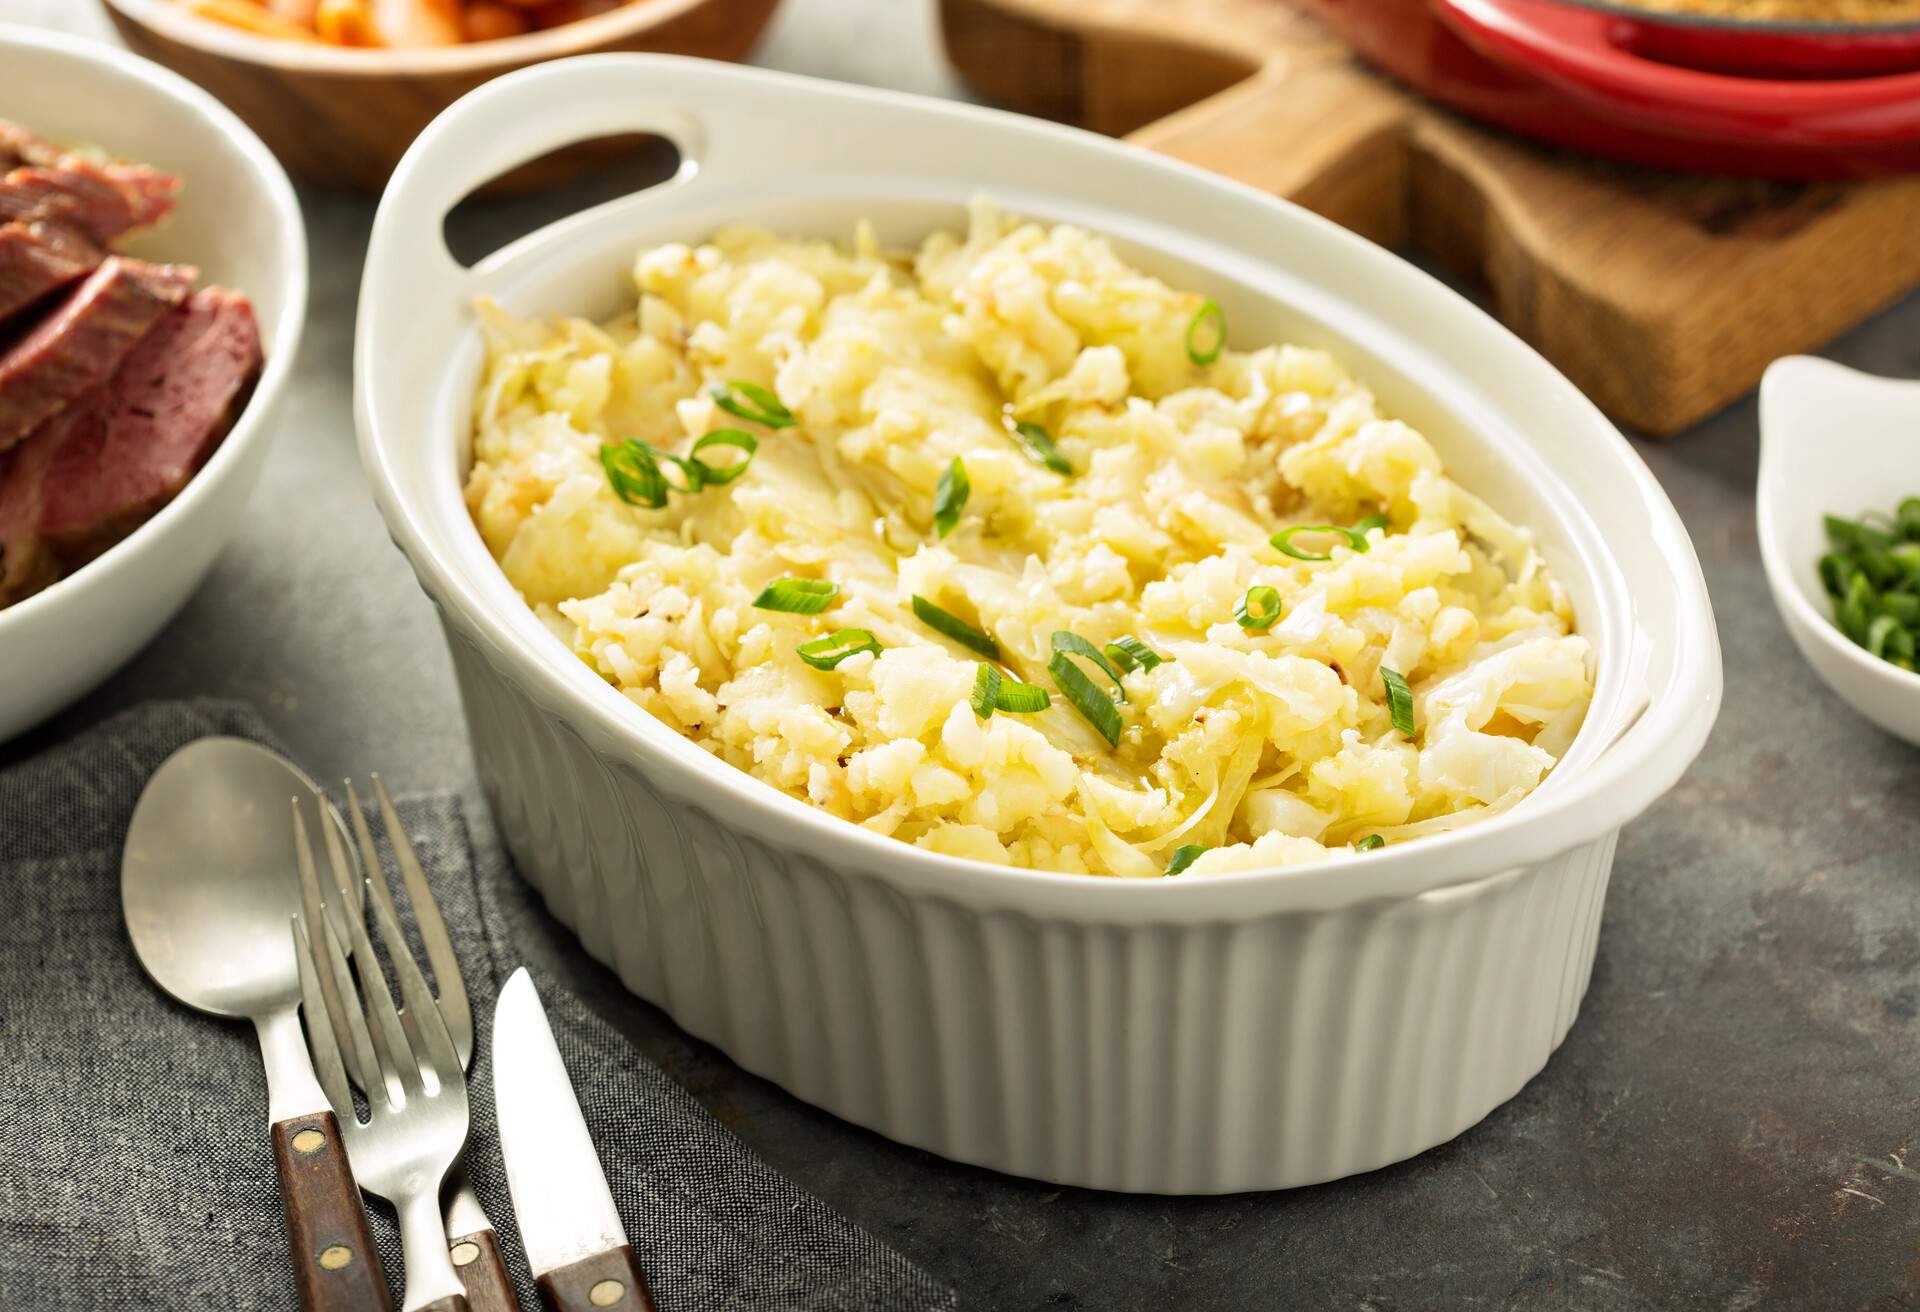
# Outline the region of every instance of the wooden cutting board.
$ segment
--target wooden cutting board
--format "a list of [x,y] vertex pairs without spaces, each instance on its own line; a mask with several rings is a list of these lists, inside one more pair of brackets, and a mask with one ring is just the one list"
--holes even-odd
[[1602,163],[1473,126],[1377,75],[1320,25],[1282,0],[942,0],[942,29],[954,65],[985,95],[1016,108],[1118,135],[1301,203],[1385,245],[1422,251],[1482,285],[1493,312],[1549,358],[1617,420],[1653,435],[1673,435],[1748,391],[1771,359],[1818,346],[1920,283],[1920,177],[1847,184],[1794,184],[1681,175]]

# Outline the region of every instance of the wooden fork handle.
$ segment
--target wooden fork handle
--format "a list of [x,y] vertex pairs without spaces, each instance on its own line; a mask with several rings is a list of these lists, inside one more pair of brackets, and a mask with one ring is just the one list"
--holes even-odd
[[622,1246],[555,1269],[538,1277],[537,1282],[552,1312],[655,1312],[655,1308],[631,1246]]
[[449,1240],[450,1257],[465,1288],[470,1312],[519,1312],[494,1229],[485,1228]]
[[359,1191],[353,1177],[333,1112],[325,1111],[276,1122],[270,1127],[286,1226],[302,1308],[307,1312],[392,1312],[389,1292]]
[[470,1303],[464,1295],[456,1294],[420,1306],[417,1312],[470,1312]]

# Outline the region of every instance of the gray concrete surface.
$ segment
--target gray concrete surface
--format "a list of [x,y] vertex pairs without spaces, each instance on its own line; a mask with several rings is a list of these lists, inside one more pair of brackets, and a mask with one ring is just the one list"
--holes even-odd
[[[972,1308],[1895,1308],[1920,1300],[1920,1071],[1920,754],[1855,718],[1799,660],[1769,601],[1754,543],[1755,406],[1747,399],[1671,445],[1637,444],[1690,524],[1712,592],[1726,653],[1727,705],[1705,754],[1672,794],[1622,836],[1590,996],[1565,1046],[1517,1098],[1451,1144],[1366,1177],[1296,1192],[1202,1200],[1122,1197],[1051,1187],[948,1163],[838,1122],[744,1072],[626,993],[548,921],[535,936],[533,960],[571,984],[777,1166],[954,1283]],[[0,758],[7,760],[143,698],[211,694],[251,700],[322,778],[377,767],[411,789],[458,789],[474,801],[472,767],[446,655],[431,613],[379,524],[354,454],[349,406],[351,317],[371,206],[355,198],[305,193],[316,279],[304,355],[279,442],[245,528],[181,616],[113,682]],[[790,0],[758,59],[784,68],[949,95],[960,90],[942,63],[924,0]],[[1835,341],[1826,353],[1863,369],[1920,378],[1920,296]],[[463,230],[481,245],[565,207],[552,198],[483,208],[463,216]],[[0,13],[89,28],[97,20],[78,0],[0,0]]]

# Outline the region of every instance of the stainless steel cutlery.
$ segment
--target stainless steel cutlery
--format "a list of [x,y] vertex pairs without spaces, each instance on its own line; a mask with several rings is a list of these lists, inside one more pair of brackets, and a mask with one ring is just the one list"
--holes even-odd
[[277,754],[242,739],[208,737],[184,747],[164,762],[143,791],[130,825],[122,862],[122,904],[129,935],[145,970],[160,987],[187,1005],[215,1015],[252,1020],[258,1032],[268,1085],[268,1122],[301,1304],[309,1312],[344,1312],[388,1307],[387,1289],[331,1104],[315,1078],[295,1010],[301,998],[299,970],[287,923],[300,907],[288,797],[305,798],[325,832],[339,842],[340,821],[313,783]]
[[[391,1200],[399,1216],[406,1270],[401,1312],[518,1312],[495,1232],[468,1181],[463,1163],[470,1125],[466,1072],[474,1051],[473,1016],[449,934],[419,860],[384,786],[373,776],[374,799],[433,984],[410,948],[373,832],[351,781],[347,786],[352,833],[313,783],[278,755],[244,740],[214,738],[193,743],[165,762],[144,791],[129,831],[122,872],[123,909],[136,952],[155,982],[191,1007],[255,1022],[267,1071],[271,1133],[303,1310],[310,1312],[389,1312],[392,1304],[359,1194],[361,1188]],[[529,1264],[553,1312],[655,1312],[533,982],[523,968],[503,988],[493,1018],[493,1069],[502,1154]]]
[[652,1312],[654,1306],[613,1201],[603,1171],[531,977],[523,966],[508,979],[496,1004],[493,1033],[494,1088],[501,1147],[524,1248],[538,1284],[555,1312]]
[[[293,923],[294,941],[305,948],[309,1016],[308,1035],[323,1087],[328,1086],[356,1177],[363,1188],[389,1199],[398,1212],[406,1267],[402,1312],[470,1312],[465,1290],[451,1262],[440,1200],[440,1189],[464,1148],[469,1122],[465,1075],[447,1026],[409,949],[388,898],[371,897],[373,918],[407,1005],[404,1016],[396,1006],[366,929],[357,916],[345,917],[359,971],[348,974],[343,945],[328,916],[314,913],[322,898],[298,798],[293,809],[304,912]],[[360,892],[342,844],[330,827],[323,830],[335,898],[349,902]],[[363,1079],[369,1119],[360,1122],[351,1101],[342,1051],[351,1052]],[[365,881],[370,890],[386,876],[375,869]]]

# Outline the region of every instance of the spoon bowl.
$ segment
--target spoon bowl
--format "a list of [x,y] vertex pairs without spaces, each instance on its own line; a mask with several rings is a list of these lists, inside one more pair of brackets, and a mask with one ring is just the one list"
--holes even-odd
[[251,1018],[297,1005],[300,985],[288,922],[301,908],[289,797],[309,798],[347,838],[339,816],[311,780],[278,754],[244,739],[212,737],[183,746],[159,767],[140,797],[130,825],[122,865],[123,914],[142,966],[161,988],[188,1006],[222,1017]]

